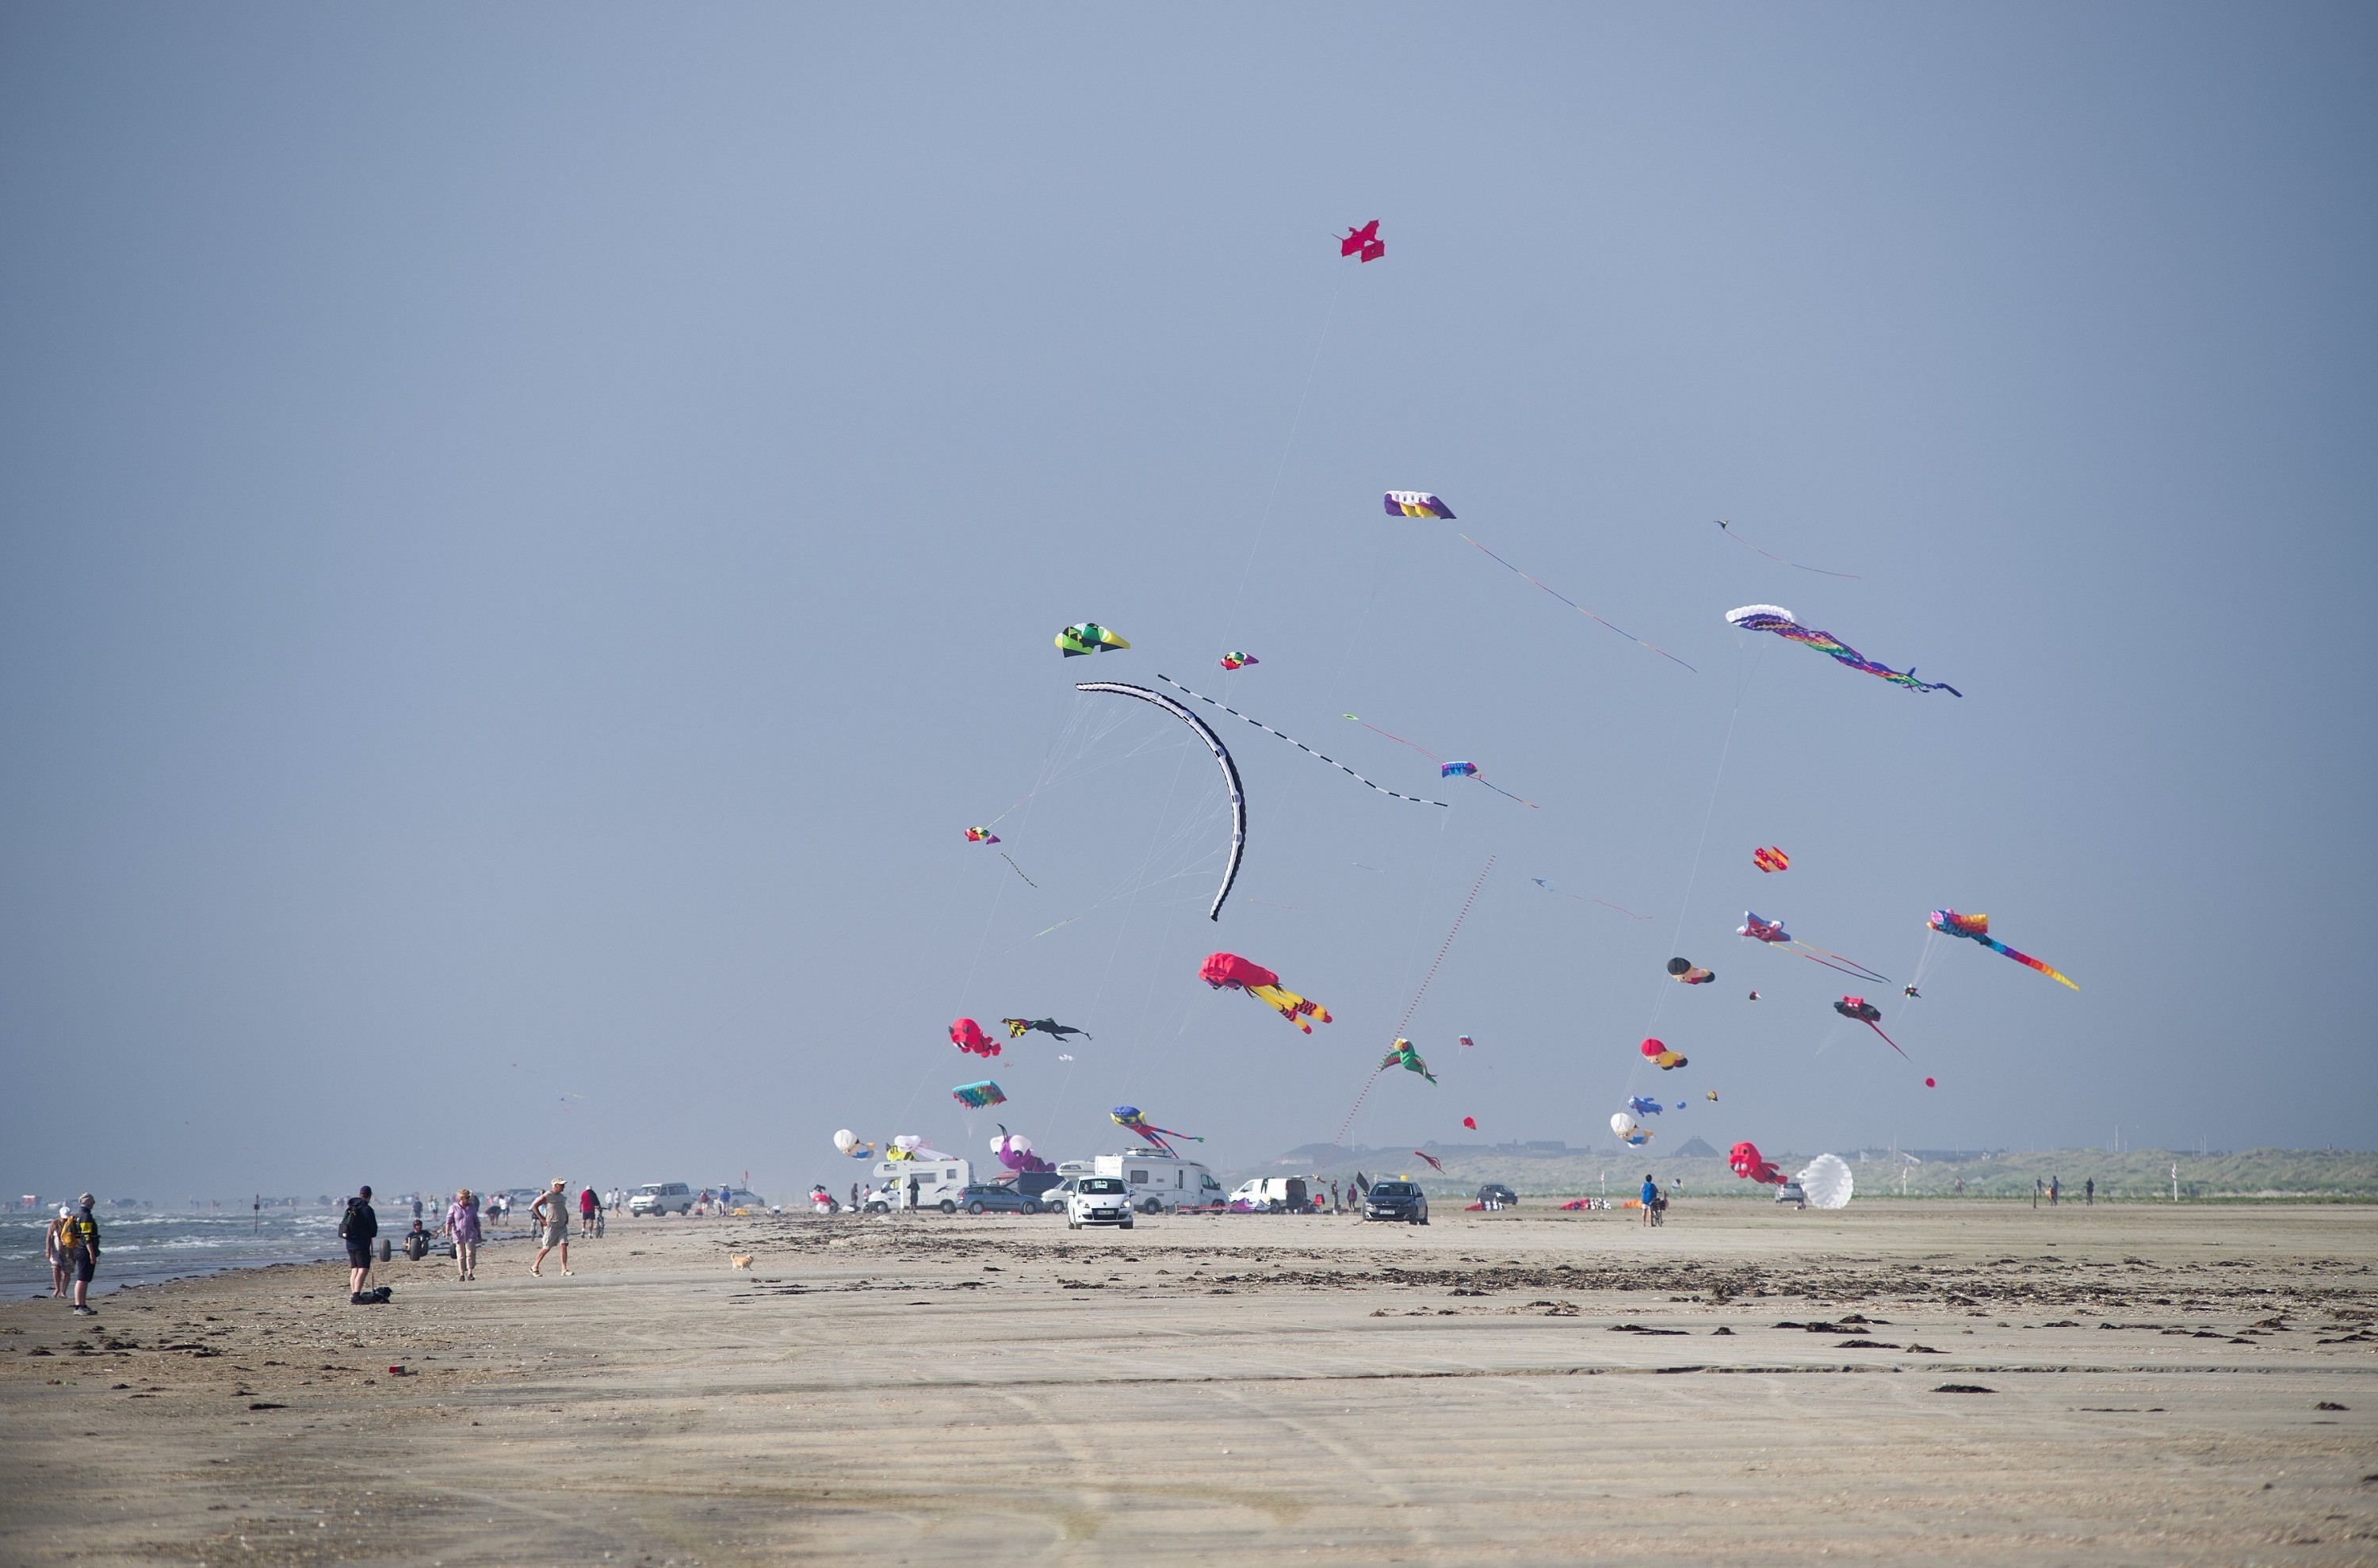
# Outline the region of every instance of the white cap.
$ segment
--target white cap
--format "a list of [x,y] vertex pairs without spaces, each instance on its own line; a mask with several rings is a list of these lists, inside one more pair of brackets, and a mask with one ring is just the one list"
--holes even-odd
[[70,1206],[61,1205],[58,1211],[58,1217],[63,1219],[73,1217],[74,1211]]

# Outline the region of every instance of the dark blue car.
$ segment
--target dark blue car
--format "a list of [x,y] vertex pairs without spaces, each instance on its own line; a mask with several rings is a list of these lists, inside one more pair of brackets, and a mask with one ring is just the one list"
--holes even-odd
[[1013,1212],[1037,1215],[1043,1211],[1038,1199],[1003,1184],[975,1184],[964,1188],[956,1201],[967,1213],[979,1215],[987,1212]]

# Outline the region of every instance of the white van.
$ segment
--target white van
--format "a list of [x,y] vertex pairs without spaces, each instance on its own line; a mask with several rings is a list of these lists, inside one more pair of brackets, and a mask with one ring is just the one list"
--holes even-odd
[[1258,1212],[1303,1213],[1319,1212],[1327,1197],[1317,1200],[1314,1196],[1320,1185],[1306,1176],[1252,1178],[1230,1194],[1229,1202],[1233,1205],[1243,1203],[1251,1210]]
[[907,1160],[879,1162],[873,1168],[871,1188],[863,1197],[862,1207],[866,1212],[881,1213],[907,1208],[927,1209],[937,1208],[943,1213],[955,1213],[960,1205],[962,1192],[974,1179],[970,1161],[954,1157],[936,1161]]
[[1144,1153],[1100,1154],[1092,1162],[1095,1175],[1122,1177],[1129,1187],[1135,1209],[1146,1214],[1219,1205],[1224,1197],[1220,1185],[1204,1164],[1151,1150]]

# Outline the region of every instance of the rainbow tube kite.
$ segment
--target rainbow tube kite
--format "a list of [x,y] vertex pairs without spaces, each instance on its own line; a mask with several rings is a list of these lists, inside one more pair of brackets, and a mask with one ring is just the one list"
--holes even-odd
[[2077,991],[2078,985],[2059,971],[2040,960],[2005,946],[1988,935],[1988,916],[1985,914],[1963,914],[1944,909],[1932,911],[1928,922],[1928,928],[1945,935],[1967,938],[2040,972]]
[[1742,630],[1771,632],[1818,649],[1847,666],[1920,693],[1945,690],[1961,698],[1963,694],[1946,683],[1922,681],[1915,678],[1913,668],[1904,672],[1868,659],[1829,633],[1803,625],[1788,610],[1774,605],[1751,605],[1727,612],[1727,622]]

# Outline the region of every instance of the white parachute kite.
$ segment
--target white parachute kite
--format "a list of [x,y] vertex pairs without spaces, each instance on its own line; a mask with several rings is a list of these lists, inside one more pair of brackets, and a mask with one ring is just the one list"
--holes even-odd
[[1839,1210],[1847,1207],[1853,1195],[1854,1175],[1851,1166],[1837,1155],[1829,1152],[1819,1155],[1795,1176],[1810,1206],[1822,1210]]

